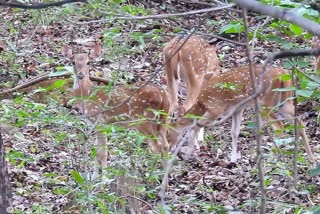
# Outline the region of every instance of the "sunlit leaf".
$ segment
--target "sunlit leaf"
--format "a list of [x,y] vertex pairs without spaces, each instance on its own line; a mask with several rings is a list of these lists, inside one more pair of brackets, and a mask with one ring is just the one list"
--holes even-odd
[[83,183],[85,180],[81,175],[80,173],[74,170],[72,170],[71,173],[72,176],[75,181],[79,184]]
[[313,93],[313,91],[307,90],[297,90],[296,93],[297,95],[305,97],[311,97]]

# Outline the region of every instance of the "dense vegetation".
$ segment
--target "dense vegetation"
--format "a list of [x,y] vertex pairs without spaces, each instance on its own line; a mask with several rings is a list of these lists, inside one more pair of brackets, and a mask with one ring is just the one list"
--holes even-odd
[[[4,136],[6,156],[9,163],[9,174],[12,187],[14,213],[122,213],[126,212],[164,213],[166,208],[161,206],[158,195],[164,171],[164,164],[172,155],[152,154],[144,143],[146,137],[135,131],[112,125],[99,124],[97,129],[109,137],[108,150],[110,164],[103,179],[88,180],[96,154],[91,126],[77,113],[61,104],[73,105],[77,100],[70,95],[71,78],[56,78],[13,93],[1,95],[0,122],[14,127],[13,134]],[[100,84],[108,90],[115,84],[123,84],[148,80],[153,74],[158,73],[151,81],[165,88],[162,53],[163,45],[180,32],[192,32],[209,37],[212,44],[216,46],[222,71],[227,72],[238,66],[247,64],[244,41],[245,30],[241,10],[237,8],[214,11],[204,15],[199,13],[170,16],[165,14],[181,13],[215,6],[214,1],[157,1],[93,0],[86,3],[67,4],[60,7],[37,10],[26,10],[14,8],[2,8],[0,12],[2,19],[0,34],[0,89],[5,90],[49,72],[53,76],[70,72],[72,64],[62,53],[66,46],[100,41],[103,45],[103,56],[90,62],[91,75],[102,76],[111,82],[107,85]],[[166,203],[172,213],[226,213],[230,211],[240,211],[244,213],[257,213],[260,201],[258,170],[256,166],[253,113],[250,109],[245,112],[245,126],[241,131],[239,147],[241,158],[235,165],[229,162],[230,141],[230,120],[221,127],[206,130],[205,141],[193,162],[176,161],[171,171],[167,193]],[[264,172],[267,191],[267,213],[304,213],[308,211],[319,212],[320,196],[319,169],[309,170],[306,155],[301,146],[298,156],[298,182],[294,188],[292,169],[293,143],[293,125],[286,128],[286,139],[276,140],[271,130],[265,126],[263,136]],[[304,31],[300,26],[249,11],[248,18],[248,33],[254,61],[261,64],[272,51],[311,47],[312,34]],[[273,65],[290,70],[297,78],[298,86],[294,88],[298,101],[297,110],[307,124],[307,131],[315,157],[320,155],[319,78],[313,69],[313,57],[296,57],[276,61]],[[307,4],[284,0],[271,1],[263,0],[265,4],[295,10],[296,14],[320,23],[319,12]],[[163,14],[164,18],[137,19],[151,14]]]

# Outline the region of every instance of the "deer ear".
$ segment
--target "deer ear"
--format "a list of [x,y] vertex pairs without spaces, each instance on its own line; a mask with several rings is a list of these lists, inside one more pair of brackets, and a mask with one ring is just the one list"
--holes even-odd
[[72,60],[73,55],[73,51],[71,47],[66,45],[67,46],[63,46],[61,50],[61,54],[65,57],[70,60]]
[[101,56],[102,54],[102,44],[99,42],[98,42],[90,49],[90,53],[89,57],[92,59],[95,59]]

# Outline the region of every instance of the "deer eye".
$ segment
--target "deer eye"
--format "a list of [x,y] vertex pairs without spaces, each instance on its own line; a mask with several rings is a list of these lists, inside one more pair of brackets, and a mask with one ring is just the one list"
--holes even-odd
[[77,74],[77,78],[80,80],[82,80],[84,78],[84,74],[81,72]]

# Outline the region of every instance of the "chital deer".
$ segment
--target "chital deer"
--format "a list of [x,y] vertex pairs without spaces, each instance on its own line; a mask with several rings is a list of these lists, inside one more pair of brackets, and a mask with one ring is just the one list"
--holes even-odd
[[[73,89],[74,96],[81,98],[76,105],[81,111],[85,115],[93,122],[99,118],[100,118],[102,123],[109,124],[118,121],[118,117],[121,116],[125,118],[125,124],[130,124],[130,120],[140,120],[143,122],[135,124],[133,127],[143,134],[149,136],[153,136],[157,139],[149,139],[147,143],[151,146],[151,150],[155,152],[166,152],[170,149],[166,137],[166,115],[162,114],[158,115],[151,110],[169,112],[170,106],[169,100],[165,91],[159,87],[149,84],[142,86],[136,94],[135,92],[142,84],[138,84],[133,87],[119,86],[115,86],[112,92],[108,93],[106,91],[98,90],[93,91],[93,85],[89,78],[89,58],[88,54],[74,54],[75,72],[75,77]],[[97,160],[94,175],[95,178],[97,175],[97,165],[101,164],[102,168],[106,166],[106,153],[104,149],[107,140],[99,133],[97,135]],[[128,102],[124,102],[131,96],[132,96]],[[141,120],[142,117],[148,120]]]
[[[195,139],[200,128],[208,125],[212,121],[223,115],[227,111],[231,109],[242,100],[253,94],[248,67],[239,67],[230,72],[225,73],[216,77],[211,77],[202,88],[199,94],[197,102],[185,113],[200,116],[204,119],[194,120],[182,117],[172,124],[173,128],[169,132],[167,137],[169,142],[174,142],[178,139],[177,135],[181,132],[184,127],[189,126],[189,133],[196,133],[190,141],[188,151],[189,153],[193,151]],[[291,122],[292,122],[294,115],[294,106],[291,98],[292,94],[290,91],[279,92],[272,89],[291,87],[291,81],[281,81],[278,77],[287,72],[280,68],[275,68],[269,67],[264,75],[263,82],[263,90],[261,94],[258,98],[263,111],[263,115],[267,121],[274,120],[271,125],[274,130],[282,129],[283,125],[276,113],[270,110],[279,105],[279,112]],[[237,161],[237,140],[240,130],[242,115],[244,108],[237,109],[232,116],[232,125],[231,130],[232,144],[231,161],[233,162]],[[308,142],[309,142],[302,120],[298,117],[299,130],[299,134],[302,138],[309,160],[313,164],[315,161]],[[257,76],[259,73],[259,66],[253,66]]]
[[[314,36],[312,42],[312,48],[320,48],[320,36]],[[314,62],[314,71],[317,72],[320,68],[320,56],[316,56],[316,58]]]
[[[192,36],[186,41],[186,35],[181,35],[171,40],[164,48],[163,53],[168,85],[168,91],[172,108],[170,112],[180,115],[186,112],[195,103],[203,83],[205,76],[210,74],[215,76],[220,74],[219,63],[215,48],[202,38],[199,36]],[[178,91],[182,92],[183,88],[181,81],[182,79],[186,84],[186,99],[182,107],[179,107],[178,100]],[[198,141],[203,141],[204,129],[201,129],[198,137]],[[196,143],[196,144],[198,148],[198,143]]]
[[[218,75],[219,73],[219,64],[215,48],[202,38],[198,36],[191,36],[185,43],[186,35],[181,35],[171,40],[164,48],[163,53],[165,66],[165,70],[167,77],[169,98],[172,106],[171,112],[175,113],[177,111],[180,113],[184,113],[195,103],[204,80],[205,75],[209,74]],[[180,80],[183,80],[187,86],[187,95],[182,107],[179,107],[178,100],[178,91],[180,86],[181,88]],[[172,57],[172,56],[177,50],[178,52]],[[183,44],[183,47],[179,47]]]

